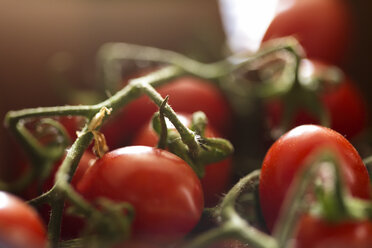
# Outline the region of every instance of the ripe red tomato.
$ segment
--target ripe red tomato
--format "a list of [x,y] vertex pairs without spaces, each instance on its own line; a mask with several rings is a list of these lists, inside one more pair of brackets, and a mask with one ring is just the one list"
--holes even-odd
[[46,230],[44,225],[34,209],[18,198],[6,192],[0,192],[0,247],[23,248],[23,247],[34,248],[42,248],[47,246],[47,239]]
[[133,236],[158,241],[165,241],[182,237],[192,229],[198,222],[203,209],[203,195],[200,182],[196,175],[188,164],[174,154],[164,150],[143,146],[130,146],[111,151],[98,160],[86,173],[78,184],[77,189],[87,200],[93,201],[100,197],[106,197],[114,201],[123,202],[129,202],[135,208],[135,217],[132,228]]
[[310,215],[306,215],[301,217],[295,236],[294,248],[351,248],[349,247],[358,248],[367,248],[372,247],[372,222],[367,220],[355,221],[347,220],[349,221],[332,222],[328,222],[322,219]]
[[368,199],[370,196],[370,182],[367,170],[355,148],[340,134],[328,128],[314,125],[304,125],[295,128],[285,134],[276,141],[267,152],[262,165],[259,190],[261,209],[268,228],[272,229],[278,217],[281,206],[288,190],[297,172],[303,167],[306,160],[316,150],[325,146],[330,146],[336,150],[341,161],[341,172],[348,189],[353,196]]
[[[337,86],[324,85],[324,89],[319,96],[319,101],[321,101],[324,107],[328,111],[331,122],[330,127],[350,139],[361,133],[365,128],[367,124],[367,105],[362,94],[349,77],[345,75],[343,81]],[[269,125],[271,128],[279,126],[283,111],[283,107],[281,102],[277,100],[267,102],[266,106],[266,110],[268,114],[269,121]],[[319,120],[313,116],[306,110],[301,109],[293,116],[292,127],[293,127],[305,124],[319,124]],[[311,67],[313,71],[312,74],[316,76],[321,74],[330,66],[322,62],[314,60],[306,60],[307,65]]]
[[[231,176],[231,157],[217,163],[214,163],[206,166],[205,176],[201,179],[201,183],[203,188],[205,204],[206,207],[211,207],[215,205],[220,199],[222,195],[228,188]],[[142,128],[134,139],[132,143],[134,145],[156,146],[158,142],[158,136],[153,129],[150,121],[149,123]],[[181,121],[185,126],[191,126],[191,114],[185,114],[179,113],[177,114]],[[205,137],[220,137],[220,135],[208,124],[205,130]]]
[[[229,132],[232,118],[230,109],[227,101],[221,92],[213,85],[208,81],[201,79],[190,77],[183,77],[174,80],[158,88],[157,91],[164,97],[169,95],[169,103],[176,112],[192,113],[200,110],[204,112],[208,118],[209,122],[219,131],[226,136]],[[135,100],[125,107],[121,113],[102,127],[102,131],[105,135],[109,147],[119,147],[129,141],[138,130],[147,123],[147,122],[158,109],[158,108],[147,96],[143,96]]]
[[346,64],[352,44],[352,20],[350,11],[346,1],[340,0],[302,0],[295,2],[292,6],[280,13],[273,19],[264,36],[263,41],[267,41],[276,38],[288,36],[294,36],[304,48],[308,57],[323,60],[336,65],[342,67]]

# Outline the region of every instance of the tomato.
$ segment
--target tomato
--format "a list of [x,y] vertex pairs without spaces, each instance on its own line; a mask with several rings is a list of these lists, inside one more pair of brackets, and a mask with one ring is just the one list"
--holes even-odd
[[322,219],[310,215],[306,215],[301,217],[295,236],[294,248],[351,248],[349,247],[358,248],[367,248],[372,247],[372,222],[367,220],[354,221],[350,220],[345,220],[337,222],[328,222]]
[[[368,116],[367,115],[368,111],[366,102],[363,96],[351,78],[350,79],[346,74],[342,81],[336,86],[331,86],[324,82],[323,89],[319,94],[319,99],[328,113],[331,121],[330,126],[333,129],[350,139],[361,133],[366,128]],[[283,111],[283,107],[281,102],[277,100],[268,101],[266,105],[266,110],[268,114],[269,121],[269,125],[271,128],[279,126]],[[299,109],[297,113],[294,116],[292,122],[292,127],[298,126],[304,124],[319,124],[319,120],[304,109]],[[304,63],[310,70],[309,72],[316,76],[321,75],[330,66],[320,61],[312,60],[305,60]],[[305,69],[305,65],[300,67]]]
[[34,209],[18,198],[8,193],[0,191],[0,247],[19,248],[27,247],[30,248],[41,248],[47,246],[47,240],[46,229],[44,225]]
[[[229,133],[232,118],[230,108],[227,101],[221,92],[211,82],[201,79],[190,77],[181,77],[158,88],[157,91],[164,97],[169,95],[169,103],[176,112],[192,113],[200,110],[204,112],[213,126],[225,136]],[[105,135],[108,145],[115,148],[127,143],[139,129],[147,123],[147,122],[159,108],[146,96],[142,96],[124,107],[123,111],[102,127],[102,131]]]
[[370,184],[368,172],[358,153],[352,145],[340,134],[328,128],[315,125],[302,125],[291,130],[278,139],[269,149],[263,161],[260,180],[259,189],[260,203],[262,212],[267,225],[271,231],[278,217],[281,206],[288,190],[297,172],[303,167],[306,160],[313,152],[325,146],[329,146],[336,150],[341,161],[341,171],[345,182],[351,194],[355,197],[367,199],[370,197]]
[[[205,206],[210,207],[214,206],[220,199],[222,195],[228,188],[231,176],[231,157],[217,163],[214,163],[206,166],[205,176],[201,180],[201,182],[204,194]],[[153,129],[150,121],[149,123],[142,128],[134,139],[132,143],[134,145],[156,146],[158,142],[158,136]],[[191,123],[191,114],[186,114],[178,113],[177,115],[183,124],[190,127]],[[205,131],[205,137],[220,137],[220,135],[208,124]],[[168,123],[168,128],[171,127]]]
[[347,62],[353,41],[352,20],[351,14],[349,8],[345,0],[298,0],[289,8],[281,12],[273,19],[266,32],[263,39],[264,42],[275,38],[290,36],[294,36],[304,48],[308,58],[320,59],[340,67],[344,66]]
[[177,156],[167,151],[145,146],[128,146],[108,152],[92,166],[81,179],[77,186],[78,192],[89,201],[93,201],[100,197],[105,197],[116,202],[129,202],[135,208],[135,217],[132,228],[133,235],[140,238],[154,240],[162,242],[169,239],[178,239],[190,231],[198,222],[203,209],[203,196],[200,181],[189,165]]

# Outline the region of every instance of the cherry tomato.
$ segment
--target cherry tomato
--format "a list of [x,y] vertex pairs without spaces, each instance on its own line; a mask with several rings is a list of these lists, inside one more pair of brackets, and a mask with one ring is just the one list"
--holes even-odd
[[358,248],[367,248],[372,247],[372,222],[367,220],[354,221],[348,220],[349,221],[329,222],[322,219],[308,215],[301,217],[295,236],[294,248],[351,248],[349,247]]
[[[367,105],[362,94],[356,86],[352,79],[351,80],[346,74],[342,82],[335,86],[324,84],[323,89],[319,96],[319,101],[321,101],[324,107],[329,114],[331,123],[330,127],[350,139],[361,133],[365,128],[367,124]],[[269,121],[269,125],[271,128],[279,125],[282,117],[283,109],[282,103],[277,100],[269,101],[266,105]],[[305,124],[319,124],[319,120],[308,112],[308,111],[301,109],[293,116],[292,127],[293,127]],[[306,60],[305,63],[312,68],[312,74],[315,76],[322,74],[330,66],[320,61],[312,60]]]
[[[220,91],[212,84],[208,81],[201,79],[190,77],[183,77],[174,80],[158,88],[157,91],[164,97],[169,95],[169,103],[176,112],[192,113],[200,110],[206,114],[211,124],[219,131],[226,136],[229,132],[231,121],[231,112],[227,101]],[[158,108],[147,96],[143,96],[129,103],[118,116],[113,117],[114,119],[103,126],[102,131],[105,135],[109,147],[118,147],[128,142],[139,129],[147,123],[147,122],[158,109]]]
[[276,38],[288,36],[294,36],[304,48],[308,57],[323,60],[341,67],[346,64],[352,44],[352,25],[351,14],[346,2],[342,0],[303,0],[297,1],[289,8],[281,12],[273,19],[264,36],[263,41],[267,41]]
[[27,247],[30,248],[42,248],[47,246],[47,238],[45,226],[34,209],[18,198],[8,193],[0,191],[0,247],[19,248]]
[[368,172],[358,153],[352,145],[340,134],[328,128],[315,125],[304,125],[295,128],[286,133],[275,142],[268,151],[264,159],[262,166],[259,188],[260,202],[262,212],[267,225],[271,231],[278,217],[281,205],[294,178],[299,169],[303,167],[306,160],[314,151],[325,146],[330,146],[338,152],[341,162],[341,171],[344,177],[344,180],[351,194],[355,197],[367,199],[370,197],[370,184]]
[[[211,207],[215,205],[220,199],[222,195],[228,188],[231,176],[231,157],[217,163],[214,163],[206,166],[205,176],[201,179],[201,183],[203,188],[205,204],[206,207]],[[150,121],[149,123],[142,128],[134,139],[132,143],[134,145],[156,146],[158,142],[158,136],[153,129]],[[191,126],[191,115],[187,114],[177,113],[178,117],[185,126]],[[205,137],[220,137],[220,135],[208,124],[205,130]],[[169,123],[167,127],[170,127]]]
[[129,202],[135,208],[135,217],[132,228],[133,236],[145,239],[157,240],[161,242],[180,238],[190,231],[197,223],[203,210],[203,195],[200,182],[196,175],[188,164],[174,154],[164,150],[143,146],[129,146],[112,151],[106,154],[91,167],[82,178],[77,187],[78,192],[89,201],[93,201],[100,197],[105,197],[114,201],[123,202]]

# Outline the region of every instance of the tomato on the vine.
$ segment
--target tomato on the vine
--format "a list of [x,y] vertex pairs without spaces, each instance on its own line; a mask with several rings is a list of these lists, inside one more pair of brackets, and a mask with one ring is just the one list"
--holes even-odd
[[161,241],[180,238],[189,232],[198,222],[204,206],[202,188],[199,180],[189,165],[177,156],[165,150],[144,146],[128,146],[107,153],[94,164],[85,174],[77,186],[78,192],[89,201],[93,201],[100,197],[104,197],[117,202],[128,202],[134,207],[135,216],[132,228],[133,235],[140,238]]
[[[169,103],[176,112],[192,113],[198,111],[203,111],[206,115],[213,126],[224,135],[228,134],[230,130],[231,120],[232,117],[229,105],[226,99],[216,86],[207,80],[191,77],[181,77],[170,82],[156,89],[163,97],[169,95]],[[102,127],[102,131],[105,135],[109,147],[117,148],[130,141],[133,136],[152,116],[159,108],[150,100],[148,96],[143,96],[128,104],[121,112],[105,125]]]
[[[231,175],[231,158],[227,158],[219,162],[211,164],[206,166],[205,171],[205,176],[201,179],[201,183],[203,188],[205,204],[206,207],[212,207],[219,201],[222,194],[226,191],[230,181]],[[151,121],[142,128],[134,139],[132,143],[134,145],[156,146],[159,139],[157,133],[152,129]],[[191,114],[176,113],[178,117],[184,125],[190,127],[191,123]],[[220,137],[217,131],[213,129],[212,125],[207,125],[204,133],[205,137]]]
[[[343,80],[335,85],[328,85],[326,81],[324,81],[319,90],[319,100],[329,115],[330,121],[330,127],[334,130],[340,133],[350,139],[361,133],[366,128],[367,122],[367,105],[363,96],[351,78],[344,74]],[[271,128],[279,126],[283,113],[283,106],[281,100],[270,100],[265,105],[269,120],[269,125]],[[331,66],[320,61],[314,60],[304,60],[301,67],[300,74],[304,71],[314,77],[320,76]],[[291,125],[293,127],[305,124],[319,124],[319,120],[308,111],[304,109],[299,109],[292,118]]]
[[0,247],[17,248],[21,248],[25,247],[32,248],[42,248],[47,246],[47,241],[46,228],[34,209],[18,198],[6,192],[0,192]]
[[351,248],[349,247],[358,248],[367,248],[372,247],[372,222],[368,220],[342,220],[334,222],[330,222],[314,216],[308,215],[308,214],[301,217],[294,235],[294,248]]
[[325,146],[329,146],[336,150],[341,161],[341,172],[345,183],[352,196],[367,199],[370,197],[370,182],[368,172],[363,162],[355,148],[340,134],[331,129],[315,125],[304,125],[295,128],[286,133],[275,142],[268,151],[264,159],[262,166],[259,188],[260,202],[262,212],[268,227],[271,231],[278,217],[283,201],[295,176],[304,165],[309,156],[318,149]]
[[263,39],[264,42],[275,38],[290,36],[294,36],[304,48],[308,58],[320,59],[332,64],[343,67],[346,63],[352,46],[352,23],[351,14],[346,1],[342,0],[299,0],[287,9],[281,12],[273,19],[266,32]]

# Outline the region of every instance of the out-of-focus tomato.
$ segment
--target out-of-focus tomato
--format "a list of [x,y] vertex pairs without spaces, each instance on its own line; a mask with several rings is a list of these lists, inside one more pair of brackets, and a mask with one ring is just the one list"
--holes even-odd
[[[223,193],[226,191],[230,181],[231,175],[231,157],[217,163],[214,163],[206,166],[205,176],[201,180],[202,185],[204,194],[205,206],[210,207],[214,206],[220,199]],[[157,133],[152,129],[151,121],[142,128],[134,139],[132,143],[134,145],[156,146],[159,139]],[[191,123],[191,115],[187,114],[177,113],[179,118],[184,125],[190,127]],[[205,137],[220,137],[220,135],[208,124],[205,130]],[[169,124],[167,128],[170,128]]]
[[294,248],[351,248],[349,247],[357,248],[367,248],[372,247],[372,222],[368,220],[360,220],[356,221],[348,220],[344,220],[333,222],[328,222],[325,220],[309,215],[303,215],[300,219],[297,231],[295,233],[295,237]]
[[[324,88],[319,94],[319,101],[321,101],[330,118],[330,127],[350,139],[361,133],[365,128],[367,124],[367,105],[363,96],[352,80],[346,74],[342,80],[338,85],[334,86],[328,85],[326,81],[321,87]],[[271,128],[279,126],[283,113],[283,104],[278,100],[268,101],[266,105],[266,110],[268,114],[269,121],[269,125]],[[305,124],[319,124],[319,120],[304,109],[299,109],[298,112],[294,115],[291,123],[293,127]],[[313,76],[320,76],[330,65],[314,60],[306,60],[307,66],[312,67],[312,72]]]
[[94,164],[85,174],[77,186],[78,192],[88,200],[93,201],[100,197],[105,197],[113,201],[130,203],[134,207],[135,216],[132,228],[133,235],[144,240],[148,239],[162,242],[181,238],[195,226],[199,220],[204,206],[202,188],[199,180],[189,165],[177,156],[167,151],[145,146],[128,146],[107,153]]
[[0,246],[10,248],[22,248],[26,247],[31,248],[45,248],[47,245],[47,238],[45,226],[37,214],[36,211],[24,202],[16,197],[5,192],[0,192]]
[[[183,77],[174,80],[158,88],[157,91],[164,97],[169,96],[169,103],[176,112],[192,113],[198,111],[203,111],[212,125],[223,135],[227,135],[230,130],[232,116],[228,102],[218,88],[208,81],[192,77]],[[128,104],[121,112],[105,125],[102,127],[102,131],[105,135],[109,147],[115,148],[127,143],[139,129],[147,123],[147,122],[159,108],[146,96],[142,96]]]
[[370,182],[368,172],[363,162],[355,148],[340,134],[328,128],[314,125],[304,125],[295,128],[286,133],[275,142],[268,151],[264,159],[262,166],[259,188],[260,202],[261,209],[268,228],[272,230],[279,215],[280,210],[289,188],[294,178],[298,172],[313,153],[322,147],[329,147],[337,152],[340,162],[341,172],[344,178],[344,181],[351,194],[355,197],[367,199],[370,197]]
[[320,59],[332,64],[343,67],[347,62],[352,44],[352,37],[353,37],[351,13],[346,1],[342,0],[297,0],[292,6],[280,13],[273,19],[264,36],[263,41],[267,41],[276,38],[288,36],[295,36],[304,48],[308,58]]

